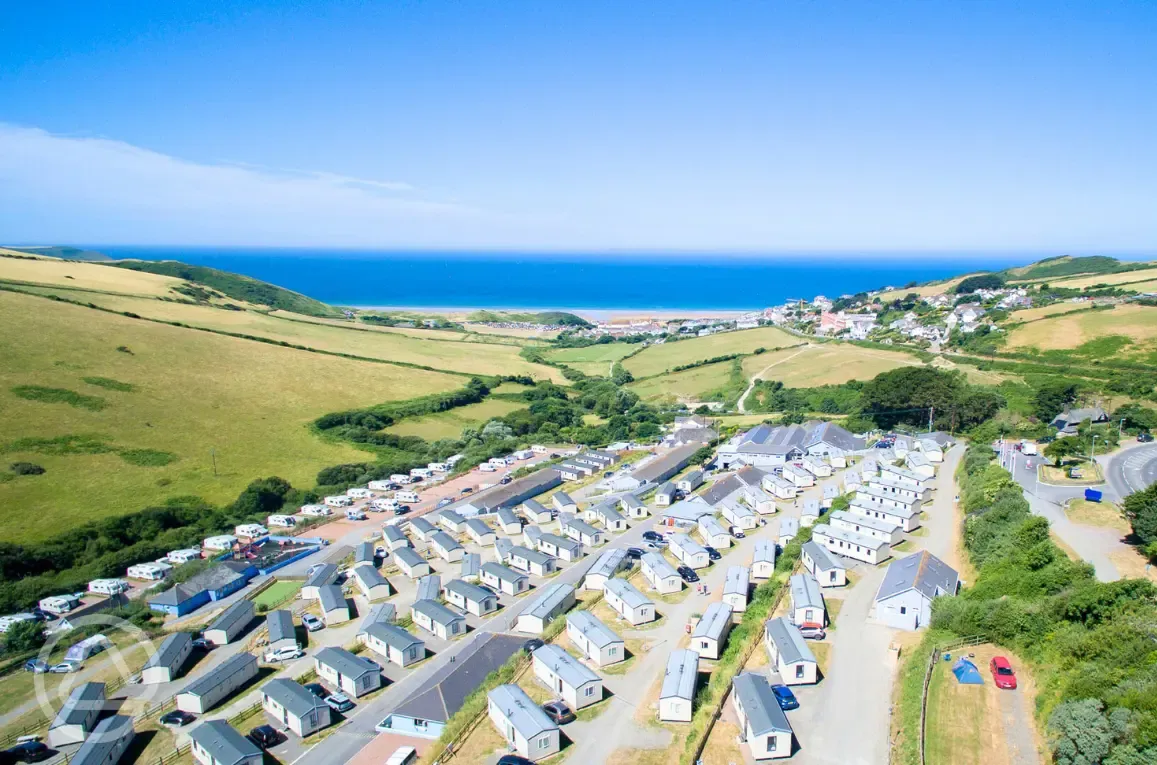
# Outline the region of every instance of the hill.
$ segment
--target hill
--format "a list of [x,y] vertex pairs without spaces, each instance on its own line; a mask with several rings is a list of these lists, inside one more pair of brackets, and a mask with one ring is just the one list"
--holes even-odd
[[1002,274],[1009,280],[1029,281],[1087,274],[1107,274],[1144,268],[1144,264],[1125,263],[1109,256],[1060,256],[1044,259],[1023,267],[1008,269]]
[[71,260],[88,261],[112,261],[111,257],[104,253],[98,251],[65,246],[37,246],[35,247],[10,247],[0,248],[0,251],[6,250],[19,253],[25,253],[40,256]]

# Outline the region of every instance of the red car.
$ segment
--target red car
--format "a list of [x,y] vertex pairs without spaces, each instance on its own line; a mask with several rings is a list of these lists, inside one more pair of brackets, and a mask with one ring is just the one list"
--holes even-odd
[[1005,689],[1017,689],[1017,682],[1015,674],[1007,658],[1002,656],[995,656],[990,663],[990,670],[995,684],[998,688]]

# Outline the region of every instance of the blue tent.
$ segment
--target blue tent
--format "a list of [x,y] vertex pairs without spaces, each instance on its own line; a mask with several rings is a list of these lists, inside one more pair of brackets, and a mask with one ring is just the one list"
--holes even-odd
[[965,658],[961,658],[952,666],[952,671],[959,683],[964,684],[978,684],[983,685],[983,679],[975,664]]

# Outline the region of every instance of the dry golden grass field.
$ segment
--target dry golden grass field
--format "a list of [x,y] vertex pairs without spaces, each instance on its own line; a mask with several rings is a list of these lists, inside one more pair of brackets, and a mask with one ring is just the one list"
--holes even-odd
[[750,353],[761,347],[769,351],[783,347],[801,344],[803,340],[775,327],[760,327],[762,328],[721,333],[714,335],[651,346],[625,361],[624,366],[637,378],[659,374],[675,367],[697,362],[720,356],[741,353]]
[[30,259],[26,256],[14,257],[0,257],[0,280],[4,280],[128,294],[162,297],[178,297],[173,288],[186,284],[182,279],[77,261],[68,261],[47,257]]
[[1074,349],[1091,340],[1113,336],[1123,336],[1142,346],[1157,340],[1157,309],[1140,305],[1119,305],[1110,310],[1091,311],[1042,319],[1016,328],[1009,332],[1007,342],[1009,348],[1034,347],[1041,350],[1063,350]]
[[825,343],[799,348],[789,348],[746,358],[743,362],[744,372],[748,378],[761,373],[761,379],[781,381],[786,387],[809,387],[846,382],[850,380],[868,380],[883,372],[903,366],[915,366],[923,363],[906,353],[865,348],[842,343]]

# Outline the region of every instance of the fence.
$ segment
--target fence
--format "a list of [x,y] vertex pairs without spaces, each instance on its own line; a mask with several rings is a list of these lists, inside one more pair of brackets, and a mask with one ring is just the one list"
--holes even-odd
[[922,688],[921,707],[919,729],[919,763],[925,763],[925,737],[927,710],[928,693],[933,670],[945,652],[955,650],[959,648],[975,646],[988,641],[984,636],[972,636],[944,645],[935,647],[929,657]]

